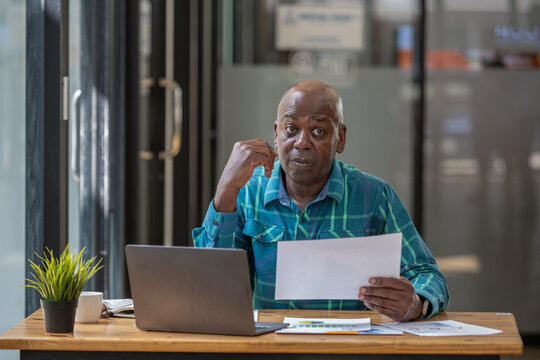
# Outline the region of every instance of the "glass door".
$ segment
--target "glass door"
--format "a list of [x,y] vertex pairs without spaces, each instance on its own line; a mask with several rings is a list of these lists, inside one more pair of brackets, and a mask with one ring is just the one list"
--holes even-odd
[[70,118],[69,241],[76,248],[86,247],[88,256],[103,256],[105,267],[91,281],[88,288],[104,291],[107,298],[127,296],[127,279],[125,275],[124,247],[126,243],[188,245],[187,217],[182,217],[182,211],[187,211],[187,155],[186,122],[182,122],[186,100],[177,77],[189,73],[188,67],[176,66],[174,60],[188,48],[189,41],[175,40],[189,25],[189,20],[174,22],[178,14],[185,15],[185,7],[194,6],[169,0],[111,1],[77,1],[70,2]]
[[[0,228],[2,232],[0,239],[0,287],[7,296],[1,296],[0,303],[2,314],[0,318],[0,333],[3,333],[25,318],[25,289],[23,288],[25,275],[25,198],[26,174],[25,123],[26,41],[26,31],[25,22],[26,2],[5,0],[0,0],[0,76],[1,80],[0,85]],[[19,359],[19,351],[11,350],[0,350],[0,358],[7,360]]]
[[68,195],[68,240],[72,250],[79,251],[82,249],[80,232],[80,218],[79,214],[80,204],[80,140],[81,135],[80,120],[81,108],[80,110],[81,88],[81,66],[80,62],[81,42],[81,0],[71,0],[69,3],[69,89],[70,109],[68,130],[69,138],[69,162]]
[[452,291],[451,311],[505,311],[514,313],[521,333],[538,333],[540,329],[540,216],[540,108],[537,103],[540,89],[540,1],[470,2],[447,0],[428,2],[427,74],[429,93],[427,100],[426,175],[423,182],[426,192],[426,235],[434,252],[441,256],[439,263]]
[[132,31],[138,33],[130,58],[134,59],[131,74],[134,93],[132,99],[134,103],[132,114],[133,123],[128,129],[128,172],[133,171],[130,184],[133,188],[130,194],[132,206],[126,211],[134,229],[126,229],[131,235],[130,242],[140,244],[164,244],[164,235],[165,163],[160,154],[165,149],[167,120],[169,120],[171,113],[165,109],[170,103],[170,95],[161,87],[162,79],[165,79],[165,65],[167,40],[172,34],[166,36],[166,1],[141,0],[132,4],[137,10],[132,13],[134,20]]
[[124,148],[123,144],[124,116],[123,34],[124,4],[119,1],[76,1],[69,1],[69,76],[70,80],[69,163],[69,178],[68,182],[69,198],[68,225],[69,243],[76,249],[86,248],[85,256],[103,256],[104,268],[91,279],[87,289],[103,291],[106,298],[122,297],[124,267],[122,219],[123,209],[123,180]]
[[183,216],[188,210],[187,198],[189,191],[187,186],[188,170],[188,122],[183,120],[187,115],[187,93],[183,91],[188,80],[183,76],[190,71],[186,64],[178,64],[178,59],[186,57],[189,52],[188,45],[182,39],[184,35],[183,30],[189,27],[190,19],[183,19],[182,15],[189,9],[189,2],[175,2],[171,0],[138,0],[130,3],[128,25],[131,40],[128,45],[127,67],[128,71],[127,86],[128,105],[127,116],[130,122],[126,129],[126,238],[129,243],[165,245],[189,245],[189,233],[187,229],[187,216]]

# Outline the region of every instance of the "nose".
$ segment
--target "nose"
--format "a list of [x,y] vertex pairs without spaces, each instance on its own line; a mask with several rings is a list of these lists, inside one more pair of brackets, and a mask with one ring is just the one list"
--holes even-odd
[[297,137],[295,141],[295,148],[304,150],[306,149],[310,149],[312,146],[311,140],[308,131],[301,130],[300,132],[299,130]]

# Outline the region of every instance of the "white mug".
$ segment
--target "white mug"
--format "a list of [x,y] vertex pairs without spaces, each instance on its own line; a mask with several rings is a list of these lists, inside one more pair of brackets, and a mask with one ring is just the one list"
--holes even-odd
[[76,310],[76,314],[75,321],[81,323],[94,323],[98,321],[100,317],[102,309],[103,294],[102,292],[84,291],[79,295],[78,305]]

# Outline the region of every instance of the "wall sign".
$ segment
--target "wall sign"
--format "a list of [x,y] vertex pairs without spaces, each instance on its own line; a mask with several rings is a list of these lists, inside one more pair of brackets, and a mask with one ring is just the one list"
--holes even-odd
[[364,10],[362,6],[342,7],[292,5],[279,5],[277,9],[276,22],[276,48],[280,50],[323,49],[360,50],[364,47],[363,40]]

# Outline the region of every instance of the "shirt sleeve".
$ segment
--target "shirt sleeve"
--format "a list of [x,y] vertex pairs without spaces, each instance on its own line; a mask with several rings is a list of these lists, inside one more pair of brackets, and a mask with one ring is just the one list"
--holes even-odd
[[446,280],[440,271],[433,256],[418,233],[406,209],[393,189],[387,184],[382,194],[383,198],[379,207],[379,211],[385,222],[384,233],[403,233],[402,242],[401,275],[410,280],[415,289],[416,293],[427,299],[431,304],[431,312],[424,318],[426,319],[445,310],[449,302],[449,292],[447,286]]
[[248,244],[242,232],[243,228],[243,221],[238,210],[233,213],[221,213],[215,210],[213,200],[210,204],[201,228],[195,228],[192,232],[193,242],[195,247],[239,248],[248,249]]

